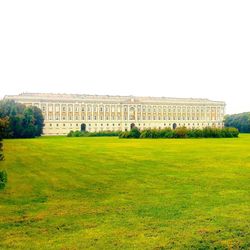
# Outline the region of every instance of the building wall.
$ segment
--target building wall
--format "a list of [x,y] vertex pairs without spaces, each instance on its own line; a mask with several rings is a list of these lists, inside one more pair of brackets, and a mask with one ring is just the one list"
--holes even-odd
[[23,104],[36,106],[41,109],[45,120],[44,135],[65,135],[72,130],[81,130],[81,125],[85,123],[86,131],[94,132],[103,130],[119,131],[130,130],[132,124],[141,129],[148,128],[163,128],[168,127],[173,128],[174,124],[178,127],[183,126],[190,128],[201,128],[209,126],[222,127],[224,115],[225,103],[212,101],[205,99],[186,99],[164,98],[128,97],[89,96],[75,97],[70,95],[36,94],[25,94],[16,96],[6,96],[5,99],[12,99]]

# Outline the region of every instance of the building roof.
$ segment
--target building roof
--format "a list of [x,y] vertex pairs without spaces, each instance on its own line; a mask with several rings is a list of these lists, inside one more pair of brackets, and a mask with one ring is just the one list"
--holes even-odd
[[198,98],[183,98],[163,97],[141,96],[123,96],[115,95],[117,96],[111,95],[98,95],[76,94],[70,94],[48,93],[23,93],[18,95],[6,95],[3,99],[12,99],[18,101],[23,101],[28,100],[33,101],[37,100],[38,101],[65,101],[82,102],[86,101],[93,102],[119,102],[124,103],[122,102],[137,103],[175,103],[173,102],[182,103],[205,103],[222,104],[226,103],[219,101],[213,101],[208,99]]

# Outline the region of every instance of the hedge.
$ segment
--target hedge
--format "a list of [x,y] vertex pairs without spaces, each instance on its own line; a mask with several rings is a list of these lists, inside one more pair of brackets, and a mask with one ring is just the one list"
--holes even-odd
[[120,133],[120,131],[106,131],[94,132],[90,132],[84,131],[86,132],[78,131],[70,131],[67,136],[68,137],[99,137],[114,136],[118,137]]
[[134,127],[131,131],[120,132],[119,134],[119,138],[229,138],[238,137],[239,133],[239,130],[235,128],[231,127],[221,128],[216,128],[208,127],[201,129],[189,129],[185,127],[179,127],[174,130],[170,129],[171,128],[159,129],[147,129],[140,131],[138,128]]

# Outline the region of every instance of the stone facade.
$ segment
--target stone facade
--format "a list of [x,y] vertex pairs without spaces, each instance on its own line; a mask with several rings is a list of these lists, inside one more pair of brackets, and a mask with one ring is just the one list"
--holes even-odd
[[57,94],[25,93],[18,95],[8,95],[3,99],[10,99],[28,106],[31,105],[39,107],[42,111],[45,120],[44,135],[65,135],[72,130],[84,130],[92,132],[97,131],[104,131],[108,130],[113,131],[130,130],[133,125],[141,129],[150,128],[163,128],[167,127],[174,128],[182,126],[189,128],[201,128],[209,126],[218,127],[223,127],[223,122],[225,107],[225,103],[220,101],[213,101],[206,99],[182,98],[152,97],[118,96],[85,95],[71,94]]

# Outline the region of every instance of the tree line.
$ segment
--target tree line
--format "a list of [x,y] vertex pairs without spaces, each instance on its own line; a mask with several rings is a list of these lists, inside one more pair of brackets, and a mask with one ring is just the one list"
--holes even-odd
[[17,103],[11,100],[4,100],[0,102],[0,120],[6,125],[2,129],[2,138],[33,138],[42,134],[43,130],[44,123],[44,119],[41,111],[38,107],[32,106],[28,107],[20,103]]
[[227,115],[225,118],[225,126],[228,127],[235,127],[242,133],[250,133],[250,112],[245,112],[243,113],[235,114],[231,115]]

